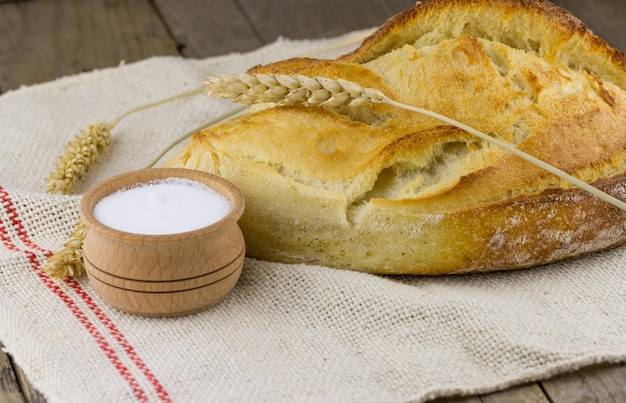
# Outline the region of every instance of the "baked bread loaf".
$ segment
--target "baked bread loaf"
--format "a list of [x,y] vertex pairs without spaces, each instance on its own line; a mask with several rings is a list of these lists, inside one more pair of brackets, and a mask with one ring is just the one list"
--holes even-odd
[[[532,164],[466,132],[428,117],[382,103],[356,107],[315,107],[266,105],[198,133],[167,165],[210,171],[233,181],[246,196],[246,211],[240,221],[250,257],[283,262],[302,262],[374,273],[397,274],[440,274],[525,268],[569,258],[620,245],[626,241],[626,213]],[[626,196],[626,62],[623,54],[592,34],[580,20],[545,0],[427,0],[391,18],[355,50],[334,60],[296,58],[250,69],[251,73],[296,74],[344,79],[383,91],[389,98],[444,114],[501,140],[623,200]]]

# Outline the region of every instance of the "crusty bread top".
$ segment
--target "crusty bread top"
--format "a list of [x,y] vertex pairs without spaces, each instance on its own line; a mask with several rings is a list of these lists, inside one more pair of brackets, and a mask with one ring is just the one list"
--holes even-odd
[[[569,173],[589,182],[623,172],[626,165],[626,91],[619,87],[626,85],[624,55],[590,33],[579,20],[547,1],[535,0],[429,0],[392,18],[356,50],[333,61],[298,58],[252,68],[251,72],[290,73],[346,79],[379,90],[400,101],[438,112],[493,135]],[[277,107],[246,114],[198,134],[193,141],[202,149],[211,150],[210,169],[219,172],[220,160],[227,158],[265,166],[289,179],[319,190],[344,195],[347,215],[357,216],[362,203],[392,204],[397,208],[407,205],[425,212],[460,209],[569,185],[556,177],[469,134],[429,118],[386,105],[378,104],[359,108],[330,109],[297,107]],[[201,158],[188,154],[185,158]]]
[[352,52],[339,58],[342,62],[365,63],[406,44],[414,44],[417,48],[430,45],[465,34],[498,42],[513,48],[535,53],[553,64],[559,63],[574,70],[586,70],[616,84],[626,91],[626,60],[622,51],[610,47],[606,42],[589,31],[584,23],[564,9],[544,0],[457,0],[452,2],[448,0],[427,0],[391,18],[372,35],[364,41],[362,45]]

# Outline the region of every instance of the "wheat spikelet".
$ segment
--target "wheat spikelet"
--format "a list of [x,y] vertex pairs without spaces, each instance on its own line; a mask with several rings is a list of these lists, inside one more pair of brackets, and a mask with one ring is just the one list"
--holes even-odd
[[59,159],[54,169],[48,177],[46,191],[49,193],[56,193],[61,192],[65,194],[69,193],[75,183],[88,171],[91,166],[95,164],[98,158],[103,151],[111,142],[111,136],[110,131],[113,125],[105,123],[100,123],[90,126],[78,134],[75,139],[71,141],[65,146],[64,153]]
[[98,158],[111,141],[111,130],[124,118],[134,113],[168,103],[182,98],[201,93],[202,88],[197,88],[192,90],[180,93],[168,98],[136,107],[125,112],[115,120],[109,123],[105,123],[101,122],[90,126],[79,133],[74,140],[71,141],[65,146],[64,153],[59,159],[54,169],[47,180],[46,191],[49,193],[56,193],[61,192],[65,194],[69,193],[76,182],[88,171],[91,166],[95,164]]
[[81,220],[76,223],[75,228],[68,241],[65,243],[64,248],[50,256],[43,268],[44,272],[55,278],[63,278],[67,276],[76,277],[82,276],[85,272],[84,264],[82,259],[83,255],[82,246],[88,230],[84,222]]
[[243,74],[236,74],[213,76],[209,76],[205,82],[205,92],[214,97],[232,99],[237,102],[246,104],[270,102],[279,105],[297,105],[330,107],[349,106],[362,106],[367,105],[371,102],[382,101],[385,96],[381,91],[371,88],[364,88],[353,82],[341,79],[333,79],[322,77],[310,77],[301,75],[265,74]]
[[451,118],[429,110],[402,103],[391,99],[379,90],[371,88],[363,88],[358,84],[347,80],[318,77],[314,78],[302,75],[262,74],[240,73],[236,74],[209,76],[204,85],[205,92],[213,97],[231,99],[237,102],[251,104],[256,103],[271,102],[277,105],[295,105],[331,107],[346,106],[360,106],[372,103],[383,103],[428,116],[466,131],[519,157],[592,194],[618,208],[626,211],[626,203],[562,171],[555,167],[519,150],[513,146]]

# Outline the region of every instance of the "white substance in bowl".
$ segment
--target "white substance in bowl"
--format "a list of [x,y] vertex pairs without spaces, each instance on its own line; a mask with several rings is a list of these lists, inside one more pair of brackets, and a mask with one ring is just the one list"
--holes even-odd
[[161,235],[187,232],[202,228],[217,222],[227,216],[232,207],[231,202],[224,196],[213,189],[199,182],[182,178],[168,178],[147,183],[139,183],[132,187],[120,190],[102,199],[96,203],[93,212],[95,218],[102,223],[114,229],[130,233],[150,235]]

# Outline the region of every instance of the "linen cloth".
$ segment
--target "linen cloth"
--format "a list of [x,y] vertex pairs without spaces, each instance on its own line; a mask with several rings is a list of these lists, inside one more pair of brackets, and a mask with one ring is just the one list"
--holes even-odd
[[[239,283],[221,304],[195,315],[173,318],[145,318],[119,312],[107,306],[92,289],[86,278],[59,280],[49,278],[41,269],[49,254],[60,249],[76,223],[81,194],[93,184],[113,175],[142,168],[177,137],[235,107],[232,103],[197,95],[128,116],[112,131],[113,143],[70,195],[46,195],[45,180],[68,141],[89,124],[111,121],[128,109],[198,87],[209,72],[241,72],[256,64],[290,57],[337,42],[342,37],[311,41],[281,40],[252,52],[198,60],[163,57],[69,77],[7,93],[0,97],[0,329],[0,339],[37,389],[51,402],[214,401],[282,402],[287,401],[421,401],[451,394],[488,392],[595,363],[623,361],[626,357],[626,277],[623,270],[626,248],[620,248],[571,261],[522,271],[436,277],[385,277],[315,266],[277,264],[247,258]],[[331,57],[347,49],[338,49],[326,55]]]

